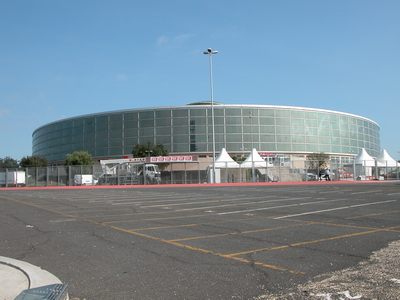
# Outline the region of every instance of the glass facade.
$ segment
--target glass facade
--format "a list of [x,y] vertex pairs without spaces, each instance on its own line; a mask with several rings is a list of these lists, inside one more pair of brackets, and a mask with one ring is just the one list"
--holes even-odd
[[[101,113],[62,120],[45,125],[34,131],[32,145],[32,155],[42,155],[52,162],[63,162],[67,154],[81,150],[88,151],[93,158],[118,157],[131,154],[133,148],[136,144],[145,142],[162,143],[173,154],[212,154],[212,114],[210,105],[187,105],[180,106],[151,108]],[[253,147],[259,151],[292,154],[323,152],[333,155],[353,155],[359,152],[360,148],[365,148],[370,155],[377,156],[380,151],[380,129],[377,123],[364,117],[333,111],[295,107],[260,105],[214,105],[214,125],[216,151],[226,148],[229,153],[249,152]]]

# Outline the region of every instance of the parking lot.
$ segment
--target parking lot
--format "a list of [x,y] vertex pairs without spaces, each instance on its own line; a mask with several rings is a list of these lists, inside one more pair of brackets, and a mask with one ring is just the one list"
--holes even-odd
[[[349,290],[342,284],[339,288],[318,286],[318,290],[299,292],[297,287],[313,281],[324,273],[324,280],[331,274],[367,261],[374,252],[387,247],[390,242],[399,240],[400,228],[400,186],[397,182],[337,184],[332,182],[323,184],[281,185],[268,184],[250,185],[141,187],[110,189],[83,188],[75,189],[42,189],[34,190],[14,189],[0,191],[1,211],[10,230],[1,229],[0,234],[7,243],[0,247],[1,255],[26,260],[52,272],[69,285],[70,296],[83,299],[247,299],[288,295],[293,298],[280,299],[323,299],[348,290],[348,295],[359,295],[365,299],[370,296],[367,287]],[[398,268],[387,280],[390,291],[400,292],[400,285],[389,279],[400,279]]]

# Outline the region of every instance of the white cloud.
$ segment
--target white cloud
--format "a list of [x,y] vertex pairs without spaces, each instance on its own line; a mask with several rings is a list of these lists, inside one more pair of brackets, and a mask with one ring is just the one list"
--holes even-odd
[[170,38],[167,36],[163,35],[157,38],[156,45],[159,47],[163,46],[164,47],[170,48],[177,47],[185,41],[194,36],[196,35],[192,34],[180,34],[182,35],[178,35],[172,38]]
[[0,109],[0,117],[4,116],[10,113],[10,110],[8,109]]
[[120,82],[126,82],[127,78],[127,76],[123,74],[119,74],[116,76],[116,80]]
[[182,34],[173,38],[174,41],[179,42],[186,40],[195,35],[193,34]]
[[164,44],[168,43],[168,39],[169,41],[168,37],[165,36],[165,35],[161,35],[163,36],[158,37],[156,43],[157,46],[160,46]]

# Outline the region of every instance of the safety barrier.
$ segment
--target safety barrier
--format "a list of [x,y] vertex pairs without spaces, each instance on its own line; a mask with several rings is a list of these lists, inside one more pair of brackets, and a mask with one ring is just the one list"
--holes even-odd
[[[277,182],[304,181],[327,180],[321,172],[318,161],[312,161],[304,160],[278,160],[273,163],[266,163],[255,162],[245,167],[239,163],[235,168],[228,162],[221,162],[213,169],[209,162],[171,164],[161,172],[161,181],[154,183],[173,184],[212,183],[261,182]],[[138,175],[127,175],[117,171],[113,177],[103,173],[101,166],[97,164],[86,166],[54,166],[34,168],[0,169],[0,187],[17,187],[21,186],[36,187],[91,185],[121,185],[150,184]],[[362,162],[357,164],[350,162],[346,164],[331,160],[328,164],[330,180],[400,180],[399,166],[389,166],[382,164],[378,165],[370,162]],[[215,181],[213,179],[215,171]]]

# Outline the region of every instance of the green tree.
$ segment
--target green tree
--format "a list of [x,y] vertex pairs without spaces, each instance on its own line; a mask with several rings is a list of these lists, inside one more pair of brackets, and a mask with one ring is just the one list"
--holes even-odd
[[149,141],[147,143],[139,144],[136,145],[133,149],[132,153],[134,157],[138,157],[157,156],[168,156],[169,154],[168,150],[165,148],[163,144],[159,143],[155,145],[155,144]]
[[65,167],[66,166],[81,165],[93,165],[94,163],[91,155],[86,151],[75,151],[75,152],[67,156],[64,162]]
[[241,162],[245,161],[246,158],[244,157],[232,156],[232,159],[237,162]]
[[19,166],[18,161],[8,156],[3,159],[4,158],[0,158],[0,168],[4,169],[11,168],[18,168]]
[[49,166],[48,160],[45,157],[37,155],[35,155],[31,156],[23,157],[20,162],[20,166],[25,168],[34,167],[45,167]]
[[[169,154],[168,150],[167,150],[163,144],[159,143],[155,144],[149,141],[147,143],[139,144],[136,145],[133,149],[132,153],[134,157],[138,157],[157,156],[168,156]],[[169,164],[165,163],[161,164],[158,164],[160,170],[164,170]]]
[[311,170],[314,170],[318,173],[319,170],[324,169],[328,166],[329,160],[330,158],[328,154],[321,152],[319,153],[313,153],[309,155],[307,155],[307,168]]

